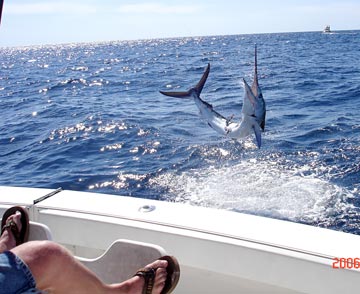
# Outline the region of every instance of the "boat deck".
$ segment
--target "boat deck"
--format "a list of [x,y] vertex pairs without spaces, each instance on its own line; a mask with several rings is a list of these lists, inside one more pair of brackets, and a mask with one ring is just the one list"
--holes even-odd
[[102,254],[115,239],[126,239],[155,244],[160,246],[179,259],[182,271],[180,283],[175,293],[354,293],[360,285],[360,271],[354,268],[342,269],[333,268],[334,258],[355,258],[359,256],[360,236],[285,221],[221,210],[174,203],[128,197],[72,191],[62,191],[34,205],[33,202],[53,190],[6,187],[0,187],[0,210],[4,210],[10,205],[19,204],[29,207],[31,220],[47,225],[51,230],[54,240],[68,247],[75,255],[92,258]]

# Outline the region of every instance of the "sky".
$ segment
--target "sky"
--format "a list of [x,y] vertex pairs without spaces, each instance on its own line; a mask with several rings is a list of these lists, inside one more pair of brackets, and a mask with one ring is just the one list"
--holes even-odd
[[68,43],[110,41],[176,37],[264,33],[314,31],[321,31],[328,23],[332,30],[343,30],[360,29],[360,0],[205,0],[32,0],[4,0],[3,14],[0,29],[0,47]]

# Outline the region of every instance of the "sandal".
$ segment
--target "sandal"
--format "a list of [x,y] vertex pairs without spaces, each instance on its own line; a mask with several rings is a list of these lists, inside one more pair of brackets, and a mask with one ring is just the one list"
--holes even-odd
[[[23,208],[19,206],[14,206],[5,211],[5,212],[2,218],[1,225],[1,236],[6,229],[9,227],[15,238],[16,242],[16,246],[22,244],[28,240],[29,230],[29,217],[27,211]],[[16,212],[20,212],[21,216],[20,221],[21,219],[22,228],[20,232],[16,224],[12,219],[8,220],[10,216],[15,214]]]
[[[167,273],[167,278],[165,282],[164,288],[162,289],[161,294],[168,294],[172,292],[175,288],[179,280],[180,276],[180,267],[178,262],[176,258],[171,256],[164,256],[158,259],[161,260],[165,260],[168,262],[168,266],[166,267]],[[152,268],[144,268],[138,270],[134,276],[139,276],[144,278],[145,282],[143,290],[143,294],[151,294],[154,284],[156,272],[156,269]]]

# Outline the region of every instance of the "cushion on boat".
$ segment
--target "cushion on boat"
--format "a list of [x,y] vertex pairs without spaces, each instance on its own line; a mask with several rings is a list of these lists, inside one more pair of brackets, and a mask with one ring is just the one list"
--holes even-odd
[[117,283],[125,280],[133,276],[139,268],[143,267],[157,259],[167,254],[163,248],[157,245],[153,244],[121,239],[119,239],[112,243],[102,256],[92,259],[84,258],[76,256],[76,258],[93,271],[106,283]]

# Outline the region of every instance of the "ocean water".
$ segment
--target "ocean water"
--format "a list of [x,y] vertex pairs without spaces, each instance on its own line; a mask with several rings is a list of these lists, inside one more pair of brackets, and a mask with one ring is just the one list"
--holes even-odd
[[[360,234],[360,31],[343,31],[330,34],[317,32],[223,36],[146,40],[83,44],[49,45],[32,47],[0,48],[0,185],[70,189],[178,202],[276,218]],[[198,82],[207,64],[211,62],[211,72],[201,96],[225,116],[234,115],[234,120],[240,120],[243,95],[242,78],[253,81],[254,43],[258,46],[259,81],[267,104],[267,117],[262,149],[256,149],[253,136],[241,141],[229,140],[217,134],[200,119],[195,104],[191,101],[162,96],[158,90],[172,90],[187,89]]]

